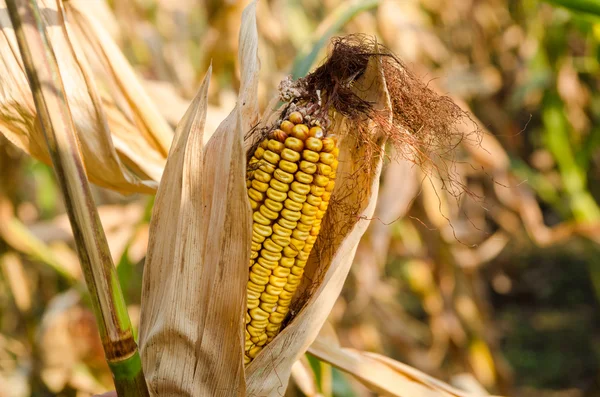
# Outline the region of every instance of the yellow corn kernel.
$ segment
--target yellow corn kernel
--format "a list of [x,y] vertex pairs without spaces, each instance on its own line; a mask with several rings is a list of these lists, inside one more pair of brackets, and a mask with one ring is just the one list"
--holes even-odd
[[279,324],[284,321],[285,316],[280,313],[276,312],[271,313],[269,317],[269,322],[273,324]]
[[291,268],[291,274],[295,275],[299,277],[301,277],[303,273],[303,268],[301,267],[295,266]]
[[292,232],[292,230],[287,228],[282,227],[280,224],[274,224],[273,227],[273,232],[278,235],[286,237],[286,236],[290,236]]
[[288,190],[287,197],[288,197],[292,200],[299,203],[304,203],[302,202],[306,201],[306,195],[297,193],[295,191],[291,190],[289,192]]
[[276,179],[272,179],[270,182],[270,186],[274,189],[278,190],[278,191],[286,193],[290,188],[290,185],[282,182]]
[[293,211],[289,210],[285,208],[281,211],[280,216],[289,221],[295,222],[299,220],[301,216],[301,213],[297,211]]
[[248,356],[251,358],[255,358],[262,349],[262,347],[260,346],[256,346],[252,348],[248,351]]
[[269,295],[274,295],[278,296],[279,295],[283,292],[283,288],[281,287],[276,287],[272,285],[268,284],[265,290],[265,292]]
[[310,192],[315,196],[322,196],[325,190],[324,191],[324,187],[315,185],[311,185],[311,187]]
[[[275,253],[281,253],[283,247],[275,242],[272,238],[269,238],[264,241],[262,245],[263,251],[265,251]],[[277,226],[279,225],[273,225],[275,226],[273,227]]]
[[268,143],[268,149],[273,152],[279,154],[280,154],[285,147],[285,145],[277,140],[273,139],[270,139]]
[[296,163],[290,162],[286,160],[281,160],[279,163],[279,168],[288,173],[292,174],[296,172],[298,168],[298,166]]
[[247,288],[248,290],[255,291],[261,293],[265,290],[265,287],[266,286],[257,284],[251,281],[250,280],[247,284]]
[[[300,153],[294,148],[291,149],[286,147],[281,154],[281,158],[287,161],[294,162],[298,161],[300,158]],[[292,139],[293,138],[287,138],[289,139],[287,140]],[[287,146],[287,141],[286,142],[286,146]]]
[[325,191],[328,192],[332,192],[335,186],[335,181],[332,179],[334,179],[332,175],[330,175],[330,180],[328,184],[325,188]]
[[314,163],[304,160],[300,162],[299,167],[302,171],[308,174],[313,174],[317,171],[317,167]]
[[271,224],[271,221],[267,218],[259,211],[253,213],[253,221],[261,225],[268,226]]
[[268,277],[261,276],[253,272],[250,272],[249,276],[250,280],[256,284],[266,286],[269,280]]
[[332,172],[332,168],[328,165],[322,163],[318,163],[317,166],[317,173],[320,175],[326,176],[330,176]]
[[290,269],[283,267],[279,266],[273,270],[273,276],[280,277],[287,277],[290,273]]
[[288,135],[290,134],[295,124],[287,120],[284,120],[280,125],[280,129],[282,130]]
[[292,246],[298,251],[303,249],[306,243],[304,242],[306,241],[299,240],[293,237],[290,240],[290,246]]
[[330,165],[334,162],[335,158],[335,156],[331,153],[321,152],[319,155],[319,161],[324,164],[329,165]]
[[252,188],[248,189],[248,194],[251,199],[257,202],[262,202],[264,199],[264,193],[258,191]]
[[290,187],[292,191],[301,195],[307,195],[310,191],[310,185],[305,184],[295,181],[290,184]]
[[278,224],[285,228],[292,230],[296,227],[297,223],[296,221],[289,221],[283,218],[281,218],[278,220]]
[[[270,294],[265,291],[261,294],[260,301],[268,303],[277,303],[279,298],[278,295]],[[279,287],[282,288],[284,287]]]
[[[279,261],[280,258],[281,260],[282,254],[279,252],[273,252],[266,249],[263,249],[260,253],[260,257],[270,261]],[[280,249],[282,250],[282,246]]]
[[262,159],[263,155],[265,151],[265,149],[259,146],[256,150],[253,156],[255,158],[258,160]]
[[294,179],[294,175],[283,170],[278,168],[274,172],[273,176],[278,180],[282,182],[287,184],[291,183]]
[[274,234],[271,237],[271,238],[276,244],[282,246],[280,247],[285,247],[289,245],[290,243],[290,237],[288,236],[282,236]]
[[266,192],[267,197],[275,201],[279,202],[283,202],[287,197],[288,196],[284,193],[272,188],[268,188]]
[[293,127],[290,136],[298,139],[302,141],[305,141],[309,134],[309,130],[307,126],[303,124],[298,124]]
[[278,217],[278,213],[270,209],[265,205],[261,205],[259,212],[266,218],[270,220],[276,220]]
[[256,190],[263,193],[267,190],[269,186],[268,183],[265,183],[255,179],[252,182],[251,186]]
[[264,183],[268,183],[271,179],[271,175],[268,173],[262,170],[259,169],[255,171],[254,172],[252,176],[252,177],[257,180]]
[[[255,328],[259,329],[264,328],[268,325],[268,319],[264,320],[257,320],[251,319],[250,324],[252,326]],[[266,311],[269,313],[271,313],[271,311]]]
[[261,302],[257,299],[251,299],[247,300],[247,308],[250,309],[257,308],[260,303]]
[[302,123],[303,119],[303,117],[301,113],[297,111],[290,113],[288,117],[289,121],[294,124],[298,124]]
[[317,163],[319,160],[319,153],[308,149],[306,149],[302,151],[302,158],[307,161],[314,163]]
[[[251,310],[250,309],[249,313],[253,320],[262,320],[267,319],[269,318],[269,314],[263,310],[259,308],[255,308]],[[250,330],[248,331],[252,334]]]
[[313,216],[316,215],[318,208],[314,206],[307,203],[304,203],[302,209],[302,214],[309,216]]
[[324,132],[322,128],[319,126],[313,126],[309,131],[309,136],[312,137],[321,138],[324,136]]
[[259,166],[259,170],[263,171],[269,174],[272,174],[276,168],[274,167],[276,166],[266,161],[260,161]]
[[287,199],[284,203],[285,208],[292,211],[300,211],[302,208],[303,204],[292,200],[291,199]]
[[265,198],[264,204],[267,208],[273,211],[278,213],[283,208],[283,204],[279,202],[277,202],[268,198],[266,200]]
[[311,205],[316,206],[320,205],[322,198],[311,194],[310,194],[308,195],[307,196],[307,200],[306,202]]
[[313,176],[302,171],[298,171],[295,175],[295,178],[298,182],[306,184],[310,184],[313,180]]
[[255,233],[266,238],[267,237],[269,237],[272,233],[272,229],[270,226],[257,223],[253,223],[253,233]]
[[277,165],[279,163],[280,157],[278,154],[273,152],[273,151],[268,150],[264,152],[263,159],[265,160],[273,165]]
[[264,333],[264,329],[258,328],[255,327],[251,325],[247,325],[246,329],[252,338],[253,337],[257,337]]
[[315,138],[317,137],[310,137],[305,141],[305,146],[306,148],[315,152],[320,152],[323,146],[321,139]]
[[286,256],[282,257],[279,263],[280,265],[281,266],[289,268],[293,266],[295,262],[295,260],[294,258],[284,257]]
[[291,136],[286,139],[285,144],[286,148],[288,148],[288,151],[292,153],[296,153],[297,155],[293,155],[293,160],[291,159],[286,158],[284,159],[290,161],[294,162],[298,161],[300,157],[300,152],[303,150],[304,146],[304,142],[296,137],[292,136]]
[[300,250],[291,244],[283,248],[283,256],[289,258],[295,258]]
[[313,227],[311,224],[307,224],[300,222],[299,221],[296,227],[299,230],[309,232],[312,228]]
[[335,148],[336,144],[335,140],[330,137],[326,137],[328,138],[324,138],[322,141],[323,146],[322,151],[325,152],[329,153],[330,152]]
[[279,261],[272,261],[262,257],[260,257],[257,259],[257,263],[268,269],[273,269],[277,266],[278,262]]

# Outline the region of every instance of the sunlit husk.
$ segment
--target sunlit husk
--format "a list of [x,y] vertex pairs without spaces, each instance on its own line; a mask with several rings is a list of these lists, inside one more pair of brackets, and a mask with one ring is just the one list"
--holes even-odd
[[149,250],[144,272],[140,334],[140,346],[144,366],[151,391],[155,395],[219,396],[246,396],[243,362],[243,333],[247,268],[250,252],[251,220],[249,204],[246,197],[243,137],[257,118],[256,97],[259,66],[254,2],[244,13],[240,38],[241,89],[237,104],[204,147],[203,140],[207,103],[208,74],[199,92],[178,127],[162,181],[158,191],[151,223]]
[[[90,180],[99,185],[123,192],[153,192],[161,176],[172,133],[170,128],[138,87],[134,73],[107,34],[100,29],[92,16],[86,14],[84,5],[78,8],[78,2],[66,2],[65,9],[56,7],[60,2],[42,0],[39,7],[44,9],[42,15],[59,67],[77,132],[80,151]],[[29,90],[12,26],[6,14],[1,14],[0,22],[0,132],[18,147],[38,159],[49,164],[50,160],[42,132],[36,121],[36,113],[32,96]],[[0,8],[6,9],[5,0],[0,0]]]

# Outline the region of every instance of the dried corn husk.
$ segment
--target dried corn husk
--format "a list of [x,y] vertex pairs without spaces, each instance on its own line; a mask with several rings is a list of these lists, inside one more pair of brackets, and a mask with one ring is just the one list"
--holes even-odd
[[203,132],[206,117],[209,71],[196,97],[178,126],[163,178],[157,194],[151,225],[149,251],[144,274],[140,334],[140,345],[145,371],[151,392],[155,395],[222,396],[246,396],[243,363],[243,334],[247,264],[250,252],[251,220],[245,185],[245,154],[243,148],[243,135],[257,119],[256,95],[258,76],[257,39],[254,2],[244,13],[240,38],[241,89],[237,104],[204,147]]
[[[154,192],[161,175],[172,135],[172,131],[142,90],[133,71],[109,36],[99,25],[84,4],[76,1],[65,2],[65,9],[60,1],[40,0],[40,7],[44,8],[42,16],[59,68],[78,135],[79,148],[90,180],[98,185],[122,192]],[[39,160],[50,164],[50,159],[42,131],[36,120],[36,111],[20,57],[12,25],[6,13],[0,15],[0,132],[18,147]],[[0,8],[6,9],[5,0],[0,0]]]

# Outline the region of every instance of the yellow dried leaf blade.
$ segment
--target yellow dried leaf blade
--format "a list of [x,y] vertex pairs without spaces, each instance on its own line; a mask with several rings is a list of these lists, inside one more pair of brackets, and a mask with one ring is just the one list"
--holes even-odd
[[415,369],[407,365],[377,354],[356,351],[352,349],[342,348],[325,340],[317,339],[308,350],[310,354],[348,373],[353,376],[371,390],[385,396],[396,397],[482,397],[458,390]]
[[105,67],[109,70],[117,85],[138,121],[142,123],[146,129],[142,132],[147,133],[146,138],[154,143],[161,152],[167,153],[171,144],[173,132],[168,124],[144,90],[133,69],[108,32],[91,13],[86,1],[68,1],[68,8],[77,24],[88,38],[92,47],[98,50]]
[[[42,1],[42,6],[55,12],[46,12],[42,15],[50,41],[58,63],[77,133],[80,151],[90,181],[101,186],[125,193],[134,192],[154,192],[157,182],[143,173],[135,174],[125,167],[116,151],[104,117],[86,61],[75,51],[60,9],[56,7],[56,2]],[[0,70],[0,131],[16,146],[45,163],[50,164],[50,159],[42,132],[36,120],[36,112],[31,93],[28,86],[12,27],[8,18],[0,18],[0,51],[1,55]],[[5,0],[0,0],[0,7],[6,8]]]

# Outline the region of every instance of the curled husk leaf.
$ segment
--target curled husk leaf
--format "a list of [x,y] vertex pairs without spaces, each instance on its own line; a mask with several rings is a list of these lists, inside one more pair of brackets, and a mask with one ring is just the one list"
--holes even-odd
[[[86,4],[79,1],[61,2],[42,0],[40,4],[44,25],[58,63],[66,94],[66,99],[75,124],[80,152],[89,180],[101,186],[125,193],[136,192],[154,192],[161,176],[173,132],[143,91],[133,71],[110,37],[90,13]],[[32,156],[50,165],[50,158],[43,133],[37,121],[35,107],[20,56],[13,28],[7,14],[0,14],[0,132],[15,145]],[[0,9],[6,9],[5,0],[0,0]]]
[[211,396],[246,396],[243,360],[243,333],[247,268],[250,252],[251,221],[249,204],[246,197],[243,137],[257,119],[256,100],[259,64],[257,55],[256,6],[253,2],[244,12],[240,34],[241,89],[236,106],[205,145],[202,140],[206,117],[209,71],[199,92],[178,126],[162,180],[158,190],[151,220],[149,250],[144,271],[140,333],[140,349],[146,377],[153,395]]

